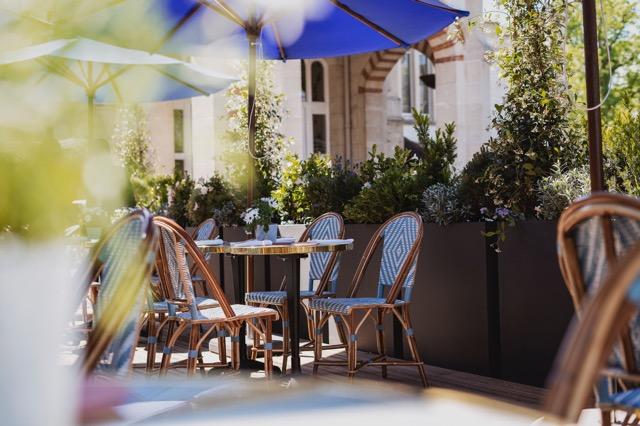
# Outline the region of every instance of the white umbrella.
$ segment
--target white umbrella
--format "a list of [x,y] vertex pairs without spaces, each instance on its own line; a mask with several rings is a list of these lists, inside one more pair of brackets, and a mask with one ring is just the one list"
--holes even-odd
[[48,91],[61,90],[66,85],[82,90],[81,94],[86,97],[89,109],[88,119],[89,133],[89,140],[93,139],[93,120],[95,103],[120,102],[148,102],[174,100],[212,94],[225,88],[237,79],[196,65],[165,56],[132,49],[128,49],[84,38],[54,40],[16,50],[0,52],[0,81],[6,76],[1,67],[29,62],[27,82]]

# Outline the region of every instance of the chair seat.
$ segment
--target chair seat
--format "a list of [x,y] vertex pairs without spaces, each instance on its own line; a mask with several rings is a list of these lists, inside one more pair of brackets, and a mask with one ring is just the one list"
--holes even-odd
[[630,390],[614,394],[609,396],[609,401],[601,405],[611,405],[620,407],[635,408],[640,408],[640,388]]
[[[311,309],[324,311],[332,313],[345,314],[350,314],[353,309],[364,308],[369,308],[386,305],[386,298],[318,298],[311,300],[310,305]],[[406,302],[399,300],[397,300],[394,305],[397,306],[404,304]]]
[[[287,291],[261,291],[259,292],[250,292],[245,295],[245,303],[257,303],[274,305],[278,305],[280,306],[285,304],[287,299]],[[300,291],[300,299],[307,299],[315,297],[315,291]],[[333,292],[323,292],[322,297],[331,297],[335,295]]]
[[[209,298],[201,296],[197,296],[196,299],[197,306],[202,309],[216,307],[220,305],[216,300]],[[153,310],[156,312],[168,312],[167,302],[165,301],[153,302]]]
[[[235,304],[231,306],[235,314],[235,318],[250,318],[264,316],[277,316],[277,311],[269,308],[251,306],[247,305]],[[223,320],[227,319],[221,307],[217,307],[215,308],[205,309],[198,312],[198,318],[195,320],[206,320],[208,321]],[[180,312],[177,316],[182,319],[192,319],[191,312]]]

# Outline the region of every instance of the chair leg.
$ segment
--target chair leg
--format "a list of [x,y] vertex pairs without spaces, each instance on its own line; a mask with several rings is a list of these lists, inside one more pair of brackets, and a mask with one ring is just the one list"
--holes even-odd
[[411,354],[414,361],[420,363],[417,367],[418,369],[422,384],[425,388],[429,386],[425,370],[424,365],[421,360],[417,347],[416,339],[415,338],[410,318],[408,307],[401,307],[402,315],[405,328],[405,333]]
[[170,353],[172,349],[167,345],[169,345],[169,341],[172,337],[175,329],[175,321],[171,320],[168,320],[167,328],[164,347],[163,348],[163,352],[161,361],[160,374],[163,375],[163,368],[162,366],[166,364],[168,367],[170,360],[166,361],[166,357],[170,358]]
[[348,342],[347,334],[345,330],[345,326],[341,318],[337,316],[334,317],[334,318],[340,341],[342,345],[346,346]]
[[[385,350],[384,334],[383,325],[383,314],[382,310],[378,309],[377,311],[376,324],[376,340],[378,353],[381,355],[386,355]],[[387,365],[382,365],[381,368],[381,374],[383,378],[387,379]],[[382,359],[386,361],[386,356]]]
[[182,322],[174,331],[173,330],[174,323],[170,324],[170,330],[168,331],[173,331],[172,333],[168,335],[167,342],[163,351],[162,365],[161,366],[160,375],[166,375],[169,367],[173,348],[177,340],[184,331],[188,325],[186,322]]
[[315,339],[314,340],[314,357],[313,374],[316,375],[318,371],[319,366],[318,362],[322,360],[322,346],[323,334],[322,330],[320,326],[321,318],[321,312],[317,310],[312,312],[314,320],[313,323]]
[[[260,335],[257,333],[253,332],[252,334],[253,340],[253,344],[251,350],[251,354],[250,359],[252,360],[256,360],[257,358],[258,349],[260,345]],[[249,303],[250,306],[262,306],[261,304]]]
[[222,364],[227,363],[226,346],[226,333],[224,327],[220,326],[217,330],[218,338],[217,336],[218,342],[218,352],[219,360]]
[[156,342],[156,324],[155,313],[151,311],[147,313],[147,341],[146,350],[147,354],[146,361],[146,373],[151,373],[155,364]]
[[612,412],[610,410],[606,409],[601,409],[601,412],[602,426],[611,426],[611,416]]
[[315,337],[315,332],[313,324],[313,316],[308,305],[302,300],[300,300],[300,304],[305,314],[309,339],[312,346],[314,345]]
[[[352,379],[355,377],[356,370],[357,364],[357,340],[355,319],[355,315],[352,311],[348,318],[348,324],[347,329],[349,334],[347,354],[348,358],[348,377]],[[341,318],[344,320],[344,317]]]
[[283,342],[282,347],[283,352],[282,370],[282,374],[285,375],[287,370],[287,366],[290,349],[290,344],[289,321],[288,306],[286,302],[282,306],[281,318],[282,317]]
[[232,354],[232,367],[235,371],[240,369],[240,327],[232,327],[231,330]]
[[199,339],[200,331],[200,326],[197,324],[192,324],[190,330],[190,334],[188,351],[187,366],[187,375],[192,376],[195,374],[197,358],[198,358],[198,351],[197,344]]
[[267,379],[271,379],[272,375],[273,367],[273,358],[272,325],[272,318],[267,318],[264,323],[264,355],[265,375]]

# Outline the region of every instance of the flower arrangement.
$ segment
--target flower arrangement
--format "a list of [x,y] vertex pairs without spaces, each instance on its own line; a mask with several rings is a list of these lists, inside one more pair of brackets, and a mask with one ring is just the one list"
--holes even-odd
[[272,198],[268,197],[264,197],[255,201],[252,207],[249,208],[242,213],[240,217],[245,224],[247,231],[254,232],[260,225],[265,232],[269,231],[269,226],[279,222],[279,218],[276,201]]

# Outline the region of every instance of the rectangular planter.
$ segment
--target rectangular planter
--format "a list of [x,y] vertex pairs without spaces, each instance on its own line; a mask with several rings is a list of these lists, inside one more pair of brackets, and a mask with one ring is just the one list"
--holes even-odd
[[560,273],[556,253],[556,223],[552,221],[524,221],[517,223],[516,227],[507,228],[506,237],[499,258],[501,369],[501,377],[506,380],[538,386],[544,385],[565,332],[573,314],[572,302]]
[[[420,354],[426,363],[446,368],[495,377],[498,373],[497,360],[498,353],[496,304],[497,293],[495,276],[492,272],[491,264],[494,260],[485,236],[485,223],[461,223],[444,226],[425,224],[423,244],[419,259],[415,285],[412,297],[411,316]],[[404,354],[409,355],[409,350],[405,349]]]

